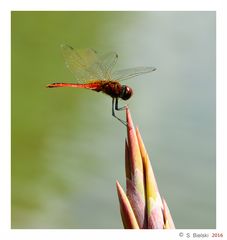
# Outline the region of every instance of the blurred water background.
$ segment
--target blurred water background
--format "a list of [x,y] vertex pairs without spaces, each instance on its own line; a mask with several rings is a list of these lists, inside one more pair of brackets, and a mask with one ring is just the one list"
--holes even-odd
[[[60,43],[67,43],[75,48],[93,48],[100,52],[115,51],[119,54],[119,60],[115,69],[139,66],[154,66],[158,71],[124,82],[134,89],[134,96],[128,102],[134,122],[140,128],[156,176],[161,194],[167,201],[177,228],[215,228],[216,224],[215,176],[216,172],[215,129],[215,12],[12,12],[12,195],[12,228],[122,228],[115,183],[116,179],[125,187],[124,162],[124,142],[126,135],[126,128],[111,116],[111,98],[100,93],[77,89],[46,89],[44,85],[54,82],[73,82],[73,77],[64,64],[60,49]],[[123,119],[124,113],[118,113]]]

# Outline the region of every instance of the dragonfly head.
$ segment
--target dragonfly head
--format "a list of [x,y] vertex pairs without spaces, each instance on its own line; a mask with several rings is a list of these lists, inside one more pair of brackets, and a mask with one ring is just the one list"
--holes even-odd
[[122,85],[122,91],[120,97],[121,98],[124,100],[128,100],[133,94],[133,92],[131,88],[125,85]]

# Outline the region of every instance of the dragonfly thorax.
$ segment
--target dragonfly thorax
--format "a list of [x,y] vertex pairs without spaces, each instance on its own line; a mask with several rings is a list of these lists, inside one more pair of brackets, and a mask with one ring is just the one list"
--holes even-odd
[[132,96],[133,92],[131,88],[125,85],[120,86],[122,87],[122,89],[121,93],[119,97],[123,99],[123,100],[127,100]]

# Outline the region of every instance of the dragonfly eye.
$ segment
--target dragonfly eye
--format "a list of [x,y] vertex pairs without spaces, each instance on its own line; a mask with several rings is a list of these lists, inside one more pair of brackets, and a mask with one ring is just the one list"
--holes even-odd
[[131,88],[125,85],[122,85],[122,92],[120,97],[124,100],[127,100],[132,96],[133,92]]

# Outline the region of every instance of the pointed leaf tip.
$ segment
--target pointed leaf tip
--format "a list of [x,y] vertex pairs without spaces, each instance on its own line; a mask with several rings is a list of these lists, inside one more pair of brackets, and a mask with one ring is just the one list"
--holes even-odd
[[139,145],[142,158],[143,162],[145,179],[146,199],[147,208],[148,220],[148,228],[163,228],[164,223],[163,220],[163,216],[162,209],[163,207],[162,202],[158,188],[157,184],[152,167],[146,149],[139,131],[137,127],[136,129],[136,133]]
[[125,229],[139,229],[139,225],[138,224],[135,216],[129,201],[124,191],[118,181],[116,181],[116,184],[117,190],[120,206],[120,211],[122,219],[123,224]]
[[130,129],[134,128],[133,123],[130,112],[128,106],[126,109],[126,117],[127,127],[128,133],[130,130]]
[[162,200],[163,204],[163,208],[164,222],[164,228],[167,229],[175,229],[175,227],[170,211],[164,198]]
[[146,191],[148,196],[147,196],[148,198],[151,197],[154,199],[156,199],[157,195],[159,192],[156,180],[154,174],[149,157],[144,144],[138,128],[136,128],[136,133],[140,150],[144,168],[144,174],[146,178]]
[[138,142],[136,134],[129,109],[127,107],[126,112],[126,113],[128,136],[128,149],[129,159],[131,163],[132,177],[137,167],[142,173],[143,171],[143,165],[141,156]]

